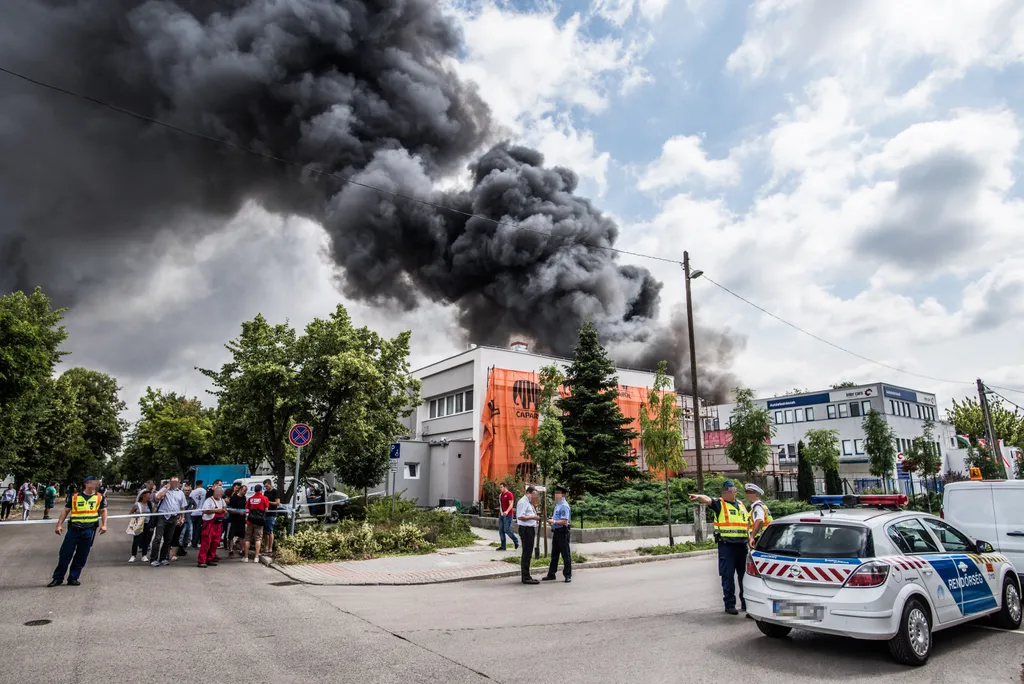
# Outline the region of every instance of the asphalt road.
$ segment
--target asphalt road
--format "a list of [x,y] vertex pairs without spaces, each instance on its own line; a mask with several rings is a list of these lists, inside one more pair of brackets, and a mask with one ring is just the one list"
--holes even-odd
[[[159,569],[126,564],[130,546],[123,521],[111,522],[111,532],[98,540],[79,587],[46,588],[60,541],[49,526],[0,527],[0,682],[189,682],[231,681],[288,682],[517,683],[536,681],[580,683],[751,681],[762,684],[834,681],[908,683],[1020,682],[1024,653],[1024,632],[1009,633],[970,625],[936,634],[936,650],[928,666],[914,669],[892,663],[885,645],[794,632],[793,637],[779,641],[762,637],[752,622],[722,613],[713,558],[698,558],[578,572],[574,582],[524,586],[510,579],[408,587],[312,587],[278,584],[287,578],[263,566],[233,562],[202,571],[194,566],[194,555]],[[29,627],[25,621],[49,619],[51,624]]]

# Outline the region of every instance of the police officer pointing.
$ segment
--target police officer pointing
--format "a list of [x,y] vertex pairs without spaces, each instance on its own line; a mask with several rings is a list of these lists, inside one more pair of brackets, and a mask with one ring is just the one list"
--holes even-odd
[[107,503],[104,497],[97,491],[98,479],[91,476],[85,478],[83,491],[70,493],[67,498],[65,507],[59,517],[55,531],[58,536],[62,534],[64,522],[70,518],[69,528],[60,548],[58,564],[47,587],[55,587],[63,584],[66,572],[69,585],[76,586],[80,585],[79,577],[87,561],[97,529],[102,535],[107,529]]
[[738,582],[741,610],[746,610],[742,585],[746,562],[747,550],[749,539],[749,516],[742,502],[736,500],[737,488],[731,480],[726,480],[723,485],[721,498],[713,498],[700,494],[690,494],[690,500],[699,502],[710,507],[715,516],[714,523],[715,539],[718,544],[718,562],[726,614],[739,615],[736,606],[736,586]]

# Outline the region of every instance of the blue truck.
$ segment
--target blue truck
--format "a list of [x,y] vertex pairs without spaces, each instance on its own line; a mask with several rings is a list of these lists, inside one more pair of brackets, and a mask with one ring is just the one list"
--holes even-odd
[[207,487],[214,481],[219,479],[224,483],[226,490],[236,480],[250,477],[250,470],[248,464],[229,464],[227,465],[195,465],[189,468],[185,480],[194,483],[201,480]]

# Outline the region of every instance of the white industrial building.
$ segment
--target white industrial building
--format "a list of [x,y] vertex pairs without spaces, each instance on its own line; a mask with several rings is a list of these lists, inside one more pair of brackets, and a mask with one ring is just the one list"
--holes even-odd
[[[408,497],[416,497],[421,505],[435,506],[442,500],[457,499],[467,505],[478,500],[482,482],[487,473],[481,474],[481,440],[484,427],[482,421],[491,372],[496,369],[513,372],[538,373],[542,367],[554,363],[565,369],[571,360],[531,353],[524,343],[515,343],[509,348],[475,346],[463,352],[413,371],[413,375],[422,382],[421,403],[406,421],[408,433],[400,443],[395,475],[395,488]],[[620,388],[650,388],[654,381],[654,372],[625,369],[616,369]],[[529,388],[512,395],[516,411],[530,408]]]
[[[796,469],[797,446],[809,430],[823,428],[837,430],[840,449],[840,475],[850,481],[872,479],[864,446],[863,418],[872,409],[882,414],[896,434],[896,452],[901,455],[909,450],[911,441],[922,435],[925,421],[930,418],[934,424],[934,437],[938,449],[943,458],[943,472],[954,470],[965,471],[964,460],[966,451],[958,447],[954,426],[942,420],[934,394],[881,383],[874,383],[847,388],[815,391],[776,397],[755,399],[754,403],[770,412],[776,431],[771,447],[780,467]],[[726,428],[736,404],[719,406],[722,427]],[[908,474],[901,474],[905,481]]]

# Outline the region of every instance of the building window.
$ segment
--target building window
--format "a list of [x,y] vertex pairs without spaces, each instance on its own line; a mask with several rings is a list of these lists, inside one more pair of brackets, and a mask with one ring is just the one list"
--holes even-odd
[[844,403],[838,405],[838,412],[839,418],[845,418],[849,417],[849,405]]
[[790,423],[794,422],[793,417],[793,411],[791,410],[785,410],[785,423]]
[[903,402],[904,413],[904,417],[908,417],[908,419],[911,415],[910,407],[909,403],[905,402]]
[[862,415],[866,416],[870,413],[871,409],[871,403],[869,400],[861,401],[861,409]]
[[774,422],[777,424],[782,424],[783,422],[783,412],[781,411],[776,411],[775,414]]
[[951,440],[951,448],[956,449],[957,447],[957,441],[955,436],[950,438]]
[[895,415],[897,415],[896,406],[894,400],[889,399],[890,410],[890,414]]
[[916,404],[914,406],[914,411],[916,418],[920,419],[923,417],[922,414],[922,408],[920,405]]
[[852,402],[849,406],[850,414],[851,417],[860,417],[860,404],[856,402]]
[[406,463],[405,466],[404,479],[419,479],[419,474],[420,472],[418,463]]
[[800,423],[798,422],[803,422],[804,418],[804,409],[795,409],[794,414],[795,422]]
[[855,454],[865,454],[864,447],[864,439],[855,439],[854,444]]
[[809,421],[813,421],[814,419],[814,412],[813,408],[808,408],[805,410],[806,414],[806,420]]
[[836,410],[836,405],[827,405],[827,416],[829,419],[833,419],[837,417]]
[[429,418],[439,418],[460,413],[471,411],[473,410],[472,398],[473,392],[471,390],[463,392],[459,392],[435,398],[429,401]]
[[853,447],[852,440],[842,440],[843,454],[846,455],[853,455]]

